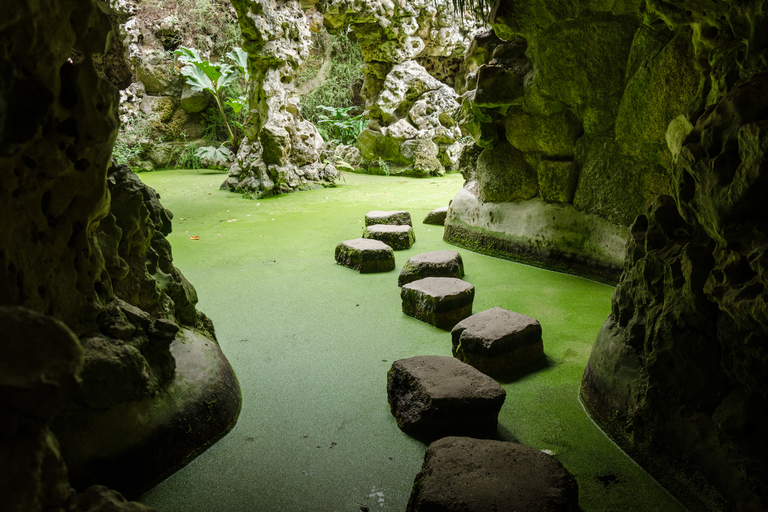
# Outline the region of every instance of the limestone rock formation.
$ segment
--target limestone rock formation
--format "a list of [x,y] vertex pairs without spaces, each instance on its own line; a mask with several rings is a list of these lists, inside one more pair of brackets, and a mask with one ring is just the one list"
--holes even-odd
[[418,175],[442,175],[446,169],[455,169],[461,149],[461,133],[452,112],[458,108],[457,95],[452,88],[464,54],[473,34],[482,29],[482,23],[466,12],[461,24],[454,21],[458,15],[449,2],[421,0],[410,2],[383,2],[379,0],[335,0],[326,3],[323,10],[326,27],[331,31],[339,31],[347,27],[360,46],[365,64],[362,94],[365,98],[369,125],[357,139],[361,154],[374,168],[380,158],[387,163],[388,172]]
[[252,81],[250,93],[250,113],[245,131],[247,139],[242,145],[221,189],[247,193],[256,197],[332,184],[338,175],[334,167],[321,162],[320,155],[324,147],[324,142],[315,126],[302,117],[293,84],[296,72],[308,54],[310,41],[309,23],[297,1],[254,0],[235,0],[233,4],[237,10],[245,42],[244,47],[249,56],[248,66]]
[[[79,490],[95,483],[108,483],[134,493],[169,473],[228,430],[239,413],[240,397],[236,379],[216,343],[211,322],[195,308],[195,290],[173,265],[167,234],[171,229],[171,214],[159,204],[159,196],[125,168],[109,167],[117,126],[117,89],[97,73],[96,56],[105,54],[111,23],[92,0],[63,0],[54,4],[12,0],[13,18],[0,21],[0,217],[5,221],[0,236],[0,307],[20,306],[45,318],[23,320],[31,339],[57,321],[64,325],[45,343],[51,353],[51,378],[66,370],[67,394],[60,396],[55,383],[45,384],[39,397],[34,390],[26,407],[40,407],[42,423],[34,425],[35,446],[14,455],[36,465],[42,452],[52,468],[35,484],[43,495],[57,492],[62,480],[59,459],[63,459]],[[210,380],[191,378],[185,350],[212,362],[218,387],[212,390]],[[148,446],[170,432],[179,442],[140,471],[136,471]],[[185,425],[200,420],[202,400],[207,400],[217,411],[216,419],[194,436],[186,436]],[[2,442],[32,441],[10,424]],[[2,377],[13,376],[13,369],[3,368]],[[175,393],[177,385],[183,385],[187,394]],[[5,330],[15,317],[0,322]],[[149,406],[156,412],[149,417],[143,414]],[[54,356],[67,356],[61,364]]]

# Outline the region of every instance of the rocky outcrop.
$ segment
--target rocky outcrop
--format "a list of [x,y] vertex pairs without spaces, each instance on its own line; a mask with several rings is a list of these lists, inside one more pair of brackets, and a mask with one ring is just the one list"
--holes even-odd
[[[450,242],[555,268],[567,268],[613,282],[621,271],[623,257],[611,245],[592,244],[593,232],[583,225],[597,224],[613,238],[625,237],[627,226],[650,205],[657,195],[670,192],[668,177],[673,163],[664,138],[669,121],[701,105],[702,74],[693,61],[694,46],[688,33],[674,32],[662,25],[644,24],[641,4],[634,2],[535,7],[502,0],[496,4],[491,21],[495,31],[477,35],[466,57],[458,86],[463,95],[460,122],[483,150],[463,192],[474,195],[479,206],[449,215],[445,238]],[[529,201],[529,209],[546,216],[551,209],[581,220],[580,236],[571,230],[568,243],[555,241],[566,226],[555,227],[553,235],[534,228],[520,231],[519,226],[511,227],[501,220],[484,223],[482,212],[496,202],[501,210],[522,201]],[[544,236],[552,247],[543,252],[535,241]]]
[[[8,323],[21,322],[31,338],[58,324],[50,339],[39,341],[50,356],[57,373],[66,369],[67,395],[60,395],[64,385],[43,371],[41,402],[31,390],[29,407],[47,408],[35,428],[38,449],[22,450],[14,456],[50,457],[52,472],[43,471],[37,487],[42,494],[59,492],[62,458],[78,489],[104,482],[133,493],[160,479],[231,428],[239,410],[239,390],[231,369],[216,344],[211,321],[195,309],[196,295],[192,286],[174,266],[166,235],[171,231],[171,214],[159,204],[159,196],[126,168],[110,167],[110,157],[117,129],[117,89],[98,75],[94,57],[104,53],[111,24],[92,0],[62,0],[53,6],[39,2],[16,2],[9,7],[14,17],[0,24],[0,106],[0,206],[4,227],[0,235],[0,307],[22,307],[38,316],[12,316],[1,321],[4,333]],[[202,376],[192,377],[185,350],[215,363],[217,389]],[[157,448],[157,442],[171,432],[179,439],[162,460],[141,458]],[[208,417],[210,403],[218,415],[197,435],[187,436],[184,426]],[[26,430],[2,429],[3,443],[27,445]],[[14,375],[10,368],[3,368],[3,378]],[[55,404],[47,407],[48,393],[55,397]],[[152,470],[137,469],[145,459]],[[175,387],[182,383],[187,391],[179,394]],[[13,406],[27,418],[29,411]],[[2,343],[13,340],[3,334]]]
[[254,0],[235,0],[233,4],[239,16],[252,84],[250,91],[250,113],[245,131],[246,136],[222,189],[246,193],[255,197],[316,187],[333,183],[337,176],[335,168],[320,161],[320,155],[325,145],[315,126],[302,117],[293,84],[296,71],[308,56],[310,40],[309,23],[297,1]]
[[446,169],[456,170],[462,146],[462,136],[452,112],[458,108],[457,95],[452,88],[464,54],[473,34],[481,30],[482,24],[469,13],[465,13],[461,24],[456,24],[455,19],[458,15],[449,2],[420,0],[412,2],[383,2],[376,0],[336,0],[326,3],[323,9],[325,24],[329,31],[338,31],[347,27],[360,46],[365,63],[363,67],[364,79],[362,94],[366,101],[366,115],[369,119],[368,127],[358,137],[357,145],[368,166],[386,173],[422,176],[443,174]]

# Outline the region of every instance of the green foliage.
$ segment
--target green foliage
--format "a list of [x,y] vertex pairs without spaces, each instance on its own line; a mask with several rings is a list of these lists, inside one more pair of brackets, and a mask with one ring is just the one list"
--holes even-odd
[[[332,58],[328,76],[321,86],[301,98],[301,104],[302,116],[317,125],[321,119],[321,115],[325,112],[319,107],[347,108],[352,104],[354,82],[361,80],[363,75],[361,68],[363,61],[358,43],[351,41],[345,34],[331,36],[332,46]],[[362,108],[355,107],[350,111],[350,115],[357,115],[362,113]]]
[[124,164],[135,167],[144,155],[144,147],[148,145],[152,139],[152,126],[156,119],[156,115],[149,116],[140,111],[138,111],[132,115],[126,117],[120,127],[113,149],[113,155],[120,164]]
[[378,166],[380,170],[385,174],[383,175],[389,176],[391,171],[388,162],[379,157],[378,160]]
[[367,120],[361,114],[354,117],[350,117],[349,112],[355,108],[353,107],[340,108],[320,105],[317,124],[318,130],[327,142],[333,142],[343,144],[352,144],[356,141],[357,137],[367,124]]
[[[228,100],[224,98],[227,89],[234,84],[239,76],[243,77],[246,82],[248,77],[247,66],[247,54],[240,48],[236,48],[227,54],[234,64],[220,63],[213,63],[202,58],[201,54],[197,49],[181,47],[175,52],[183,66],[180,73],[186,77],[186,83],[191,86],[194,91],[208,91],[215,99],[233,152],[236,152],[239,147],[242,134],[241,114],[248,111],[248,99],[243,95]],[[228,118],[224,106],[229,106],[235,114],[232,124]]]
[[198,154],[199,149],[195,143],[190,143],[182,149],[177,160],[177,166],[186,169],[199,169],[203,168],[200,157]]
[[218,166],[225,166],[232,154],[229,149],[222,145],[220,146],[209,146],[198,148],[195,152],[195,157],[199,160],[205,159],[211,162]]

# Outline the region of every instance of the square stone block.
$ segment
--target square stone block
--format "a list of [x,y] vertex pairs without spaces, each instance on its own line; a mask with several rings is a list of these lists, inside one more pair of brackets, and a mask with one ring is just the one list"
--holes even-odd
[[448,435],[493,436],[496,432],[497,418],[507,393],[496,381],[468,365],[448,356],[416,356],[394,362],[388,374],[387,391],[391,410],[401,430],[418,439],[431,440]]
[[337,263],[362,273],[372,273],[392,271],[395,267],[395,261],[393,249],[384,243],[377,240],[363,238],[359,238],[340,242],[336,247],[335,252],[335,258]]
[[415,242],[415,236],[413,228],[408,225],[397,225],[375,224],[364,228],[363,238],[373,239],[381,241],[392,247],[395,250],[408,250]]
[[437,225],[444,226],[449,207],[445,206],[443,207],[437,208],[428,213],[423,222],[424,224]]
[[575,478],[554,457],[532,447],[508,442],[464,437],[445,437],[432,443],[427,450],[422,468],[415,479],[406,512],[486,512],[490,511],[529,512],[578,512],[578,485]]
[[365,217],[365,227],[377,224],[398,225],[407,225],[411,226],[412,224],[410,213],[406,211],[369,211]]
[[451,329],[455,324],[471,315],[474,296],[474,286],[460,279],[444,277],[429,277],[403,285],[401,290],[402,310],[404,314],[411,316],[445,330]]
[[411,282],[429,277],[450,277],[460,279],[464,277],[464,271],[463,262],[461,256],[457,251],[451,250],[442,250],[423,253],[411,257],[403,267],[398,278],[398,285],[401,286]]
[[452,353],[460,360],[493,377],[500,378],[506,375],[512,370],[535,361],[543,356],[542,327],[536,319],[498,307],[494,307],[471,316],[456,324],[452,331]]

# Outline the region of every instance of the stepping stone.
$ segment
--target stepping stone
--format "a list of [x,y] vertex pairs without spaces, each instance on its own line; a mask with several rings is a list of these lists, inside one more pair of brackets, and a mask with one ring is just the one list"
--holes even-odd
[[471,316],[457,323],[452,330],[453,355],[462,361],[471,365],[486,374],[498,378],[507,375],[511,370],[535,361],[543,356],[542,328],[536,319],[498,307],[494,307]]
[[395,250],[405,250],[410,248],[415,242],[415,236],[413,228],[409,225],[397,225],[375,224],[364,228],[363,238],[372,239],[381,241],[392,247]]
[[575,478],[553,457],[532,447],[501,441],[477,439],[466,437],[446,437],[432,443],[427,450],[422,468],[415,479],[406,512],[433,512],[437,511],[458,512],[514,511],[519,512],[576,512],[580,510],[578,503],[578,485]]
[[377,240],[363,238],[359,238],[340,242],[336,247],[335,252],[336,262],[342,265],[353,269],[361,273],[371,273],[392,271],[395,267],[395,261],[393,249],[386,244]]
[[496,381],[468,365],[448,356],[418,356],[395,361],[388,373],[387,382],[388,401],[399,428],[417,439],[430,441],[449,435],[492,436],[496,434],[498,414],[505,400],[506,392]]
[[410,213],[406,211],[369,211],[365,217],[365,226],[369,226],[377,224],[398,225],[412,225]]
[[449,207],[448,206],[444,206],[431,211],[427,215],[423,221],[424,224],[437,225],[444,225]]
[[474,286],[460,279],[444,277],[429,277],[403,285],[401,290],[402,308],[403,313],[445,330],[451,330],[455,324],[471,315],[474,296]]
[[398,286],[402,286],[405,284],[428,277],[449,277],[461,279],[464,275],[464,270],[462,258],[458,252],[453,250],[438,250],[419,254],[410,258],[403,267],[398,279]]

